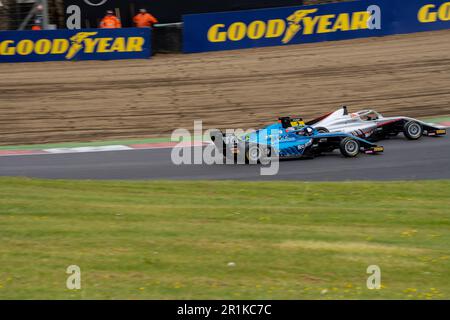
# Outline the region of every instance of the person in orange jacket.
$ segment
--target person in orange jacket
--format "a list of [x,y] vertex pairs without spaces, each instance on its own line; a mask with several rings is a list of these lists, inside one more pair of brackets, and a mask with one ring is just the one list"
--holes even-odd
[[105,16],[101,21],[100,24],[100,28],[107,29],[121,28],[122,27],[120,19],[116,16],[114,14],[112,10],[108,10]]
[[145,27],[151,27],[156,23],[158,23],[158,20],[152,15],[145,10],[147,9],[140,9],[138,14],[133,18],[133,21],[136,27],[142,28]]
[[31,30],[36,31],[38,31],[42,30],[42,21],[39,19],[35,19],[34,23],[31,28]]

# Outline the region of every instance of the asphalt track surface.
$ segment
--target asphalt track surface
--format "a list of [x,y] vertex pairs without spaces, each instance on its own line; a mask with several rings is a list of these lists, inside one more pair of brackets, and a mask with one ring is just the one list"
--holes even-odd
[[286,180],[313,181],[377,180],[412,180],[435,179],[450,179],[450,137],[425,137],[417,141],[408,141],[400,134],[398,137],[378,143],[385,147],[385,153],[378,155],[363,155],[350,159],[342,157],[338,151],[310,160],[299,160],[281,161],[278,174],[270,176],[260,176],[260,165],[174,165],[171,161],[171,149],[162,149],[63,154],[14,156],[0,157],[0,176],[19,176],[58,179],[175,179],[192,180],[196,179],[211,180]]

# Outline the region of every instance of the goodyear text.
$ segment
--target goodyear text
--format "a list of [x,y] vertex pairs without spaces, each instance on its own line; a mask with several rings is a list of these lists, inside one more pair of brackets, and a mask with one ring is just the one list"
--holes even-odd
[[8,62],[25,61],[71,60],[119,59],[134,58],[148,58],[150,55],[150,39],[149,30],[139,30],[135,28],[128,29],[106,30],[82,30],[72,31],[66,30],[31,32],[22,31],[12,32],[0,32],[0,40],[0,61]]
[[184,16],[183,49],[186,53],[208,51],[223,50],[320,42],[360,38],[446,29],[450,29],[450,0],[360,0],[316,5],[227,12],[189,15]]

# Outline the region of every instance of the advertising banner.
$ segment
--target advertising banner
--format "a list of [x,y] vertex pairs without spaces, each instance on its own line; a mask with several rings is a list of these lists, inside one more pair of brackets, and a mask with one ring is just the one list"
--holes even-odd
[[87,60],[102,60],[125,59],[148,58],[151,56],[151,30],[148,28],[124,28],[120,29],[93,29],[71,30],[27,31],[0,31],[0,62],[25,62],[48,61]]
[[294,44],[348,39],[444,29],[450,28],[450,2],[443,0],[379,0],[369,1],[357,1],[316,5],[278,8],[188,15],[183,16],[184,25],[183,40],[183,51],[187,53]]

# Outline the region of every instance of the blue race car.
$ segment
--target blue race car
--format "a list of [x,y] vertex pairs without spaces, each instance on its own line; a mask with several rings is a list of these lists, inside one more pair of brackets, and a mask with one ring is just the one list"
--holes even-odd
[[244,159],[245,163],[264,163],[270,161],[271,157],[276,156],[280,159],[301,158],[313,158],[316,156],[339,149],[342,155],[346,157],[355,157],[361,152],[368,154],[376,154],[384,151],[384,148],[368,141],[349,134],[337,132],[331,133],[320,133],[311,126],[305,126],[301,119],[280,118],[279,122],[268,126],[264,128],[241,136],[231,135],[225,135],[220,131],[211,132],[211,139],[225,157],[236,159]]

